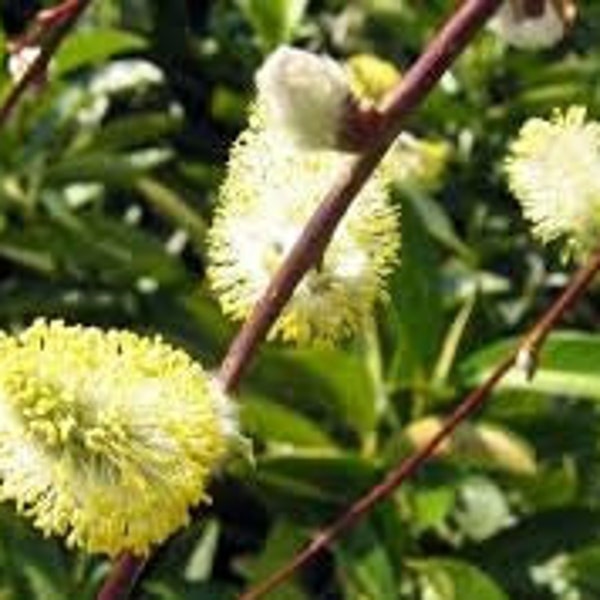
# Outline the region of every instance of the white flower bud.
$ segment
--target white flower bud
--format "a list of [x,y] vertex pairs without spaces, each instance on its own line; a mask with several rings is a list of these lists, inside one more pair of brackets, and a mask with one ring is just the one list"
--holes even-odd
[[551,47],[561,41],[567,30],[566,15],[560,10],[560,5],[551,0],[546,0],[543,11],[539,16],[527,16],[517,4],[507,0],[500,9],[496,17],[492,22],[491,27],[507,44],[522,49],[534,50]]
[[329,57],[316,55],[310,52],[283,46],[270,55],[256,75],[256,81],[258,92],[258,105],[268,128],[276,128],[284,132],[296,145],[307,148],[335,148],[339,146],[339,138],[344,126],[345,117],[351,102],[352,94],[347,75],[342,66]]

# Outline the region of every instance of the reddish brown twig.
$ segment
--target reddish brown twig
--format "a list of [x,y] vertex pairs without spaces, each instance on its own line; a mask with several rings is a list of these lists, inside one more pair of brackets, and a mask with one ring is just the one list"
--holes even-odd
[[[388,148],[401,130],[404,118],[421,103],[435,84],[499,6],[502,0],[466,0],[429,45],[382,107],[382,121],[368,148],[356,159],[350,169],[342,175],[313,216],[261,299],[231,345],[221,365],[219,378],[224,389],[228,392],[234,391],[260,345],[292,294],[304,274],[318,261],[355,196],[370,177]],[[139,574],[144,561],[125,554],[115,564],[97,600],[121,600],[127,597],[132,582]]]
[[57,5],[51,7],[40,11],[36,17],[36,21],[41,28],[50,27],[54,27],[62,24],[67,21],[71,20],[73,16],[80,8],[81,0],[64,0]]
[[62,20],[39,24],[40,30],[35,36],[35,40],[39,40],[41,52],[20,78],[13,85],[0,106],[0,129],[4,126],[23,95],[45,72],[49,62],[56,52],[60,45],[92,0],[79,0],[70,3],[68,12],[61,13]]
[[497,384],[515,364],[517,358],[524,348],[535,348],[536,352],[558,321],[586,290],[600,269],[600,249],[591,258],[588,263],[577,272],[564,292],[531,329],[520,344],[498,365],[484,383],[464,399],[445,421],[442,427],[425,446],[421,448],[388,473],[383,482],[374,487],[356,502],[339,518],[315,536],[313,540],[288,563],[270,577],[241,596],[238,600],[258,600],[287,580],[300,568],[305,565],[373,508],[375,504],[388,497],[404,482],[408,479],[426,462],[433,457],[442,442],[468,417],[480,407]]
[[135,585],[145,565],[145,560],[125,552],[114,564],[111,572],[96,600],[113,600],[127,597]]

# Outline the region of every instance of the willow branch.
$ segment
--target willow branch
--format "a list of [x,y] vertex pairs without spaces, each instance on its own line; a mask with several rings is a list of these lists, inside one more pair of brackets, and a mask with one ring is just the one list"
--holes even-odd
[[538,351],[551,331],[563,316],[585,292],[595,276],[600,270],[600,248],[581,269],[576,273],[563,293],[530,330],[519,345],[499,363],[483,384],[466,397],[447,418],[440,429],[426,444],[388,473],[382,482],[370,490],[350,507],[344,514],[316,535],[310,543],[286,564],[267,579],[241,596],[238,600],[258,600],[290,578],[297,570],[311,561],[318,553],[327,548],[343,533],[354,525],[361,517],[365,515],[378,503],[391,495],[425,463],[435,455],[436,451],[463,421],[475,412],[482,405],[499,382],[516,364],[519,356],[526,347],[533,343]]
[[[468,0],[463,2],[417,60],[383,104],[377,129],[369,139],[369,145],[354,161],[347,171],[343,173],[307,224],[303,232],[229,348],[219,371],[219,379],[224,390],[229,393],[234,392],[260,346],[306,272],[319,260],[354,198],[373,173],[382,158],[402,128],[404,119],[425,99],[434,86],[500,5],[503,0]],[[144,560],[125,554],[118,559],[98,596],[98,600],[122,600],[127,598],[133,583],[143,567]]]
[[0,106],[0,129],[4,127],[15,108],[24,94],[39,78],[43,76],[51,59],[83,13],[93,0],[79,0],[60,23],[51,26],[47,29],[42,25],[43,30],[39,36],[41,46],[40,53],[23,74],[13,85]]

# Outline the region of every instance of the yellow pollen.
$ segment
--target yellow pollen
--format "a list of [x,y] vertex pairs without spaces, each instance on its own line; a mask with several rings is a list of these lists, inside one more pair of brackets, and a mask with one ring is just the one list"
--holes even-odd
[[144,338],[125,331],[111,331],[39,321],[18,336],[0,336],[0,498],[15,501],[17,508],[31,519],[45,534],[65,536],[68,544],[90,551],[114,555],[125,550],[143,554],[187,522],[190,508],[207,499],[206,488],[211,473],[225,456],[231,425],[224,422],[223,397],[198,364],[157,338]]

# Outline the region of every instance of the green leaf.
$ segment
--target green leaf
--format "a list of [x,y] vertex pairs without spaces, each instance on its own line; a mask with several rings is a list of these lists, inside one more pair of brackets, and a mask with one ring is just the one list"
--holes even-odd
[[87,66],[95,66],[116,55],[142,50],[147,46],[147,40],[131,32],[115,29],[105,29],[95,28],[91,30],[79,31],[67,36],[56,55],[53,73],[59,77],[71,71]]
[[176,227],[188,233],[192,242],[199,252],[204,246],[207,225],[201,215],[174,190],[166,186],[158,180],[146,176],[139,178],[136,182],[136,188],[154,210],[170,221]]
[[[242,570],[247,577],[249,586],[259,583],[288,561],[290,557],[296,554],[307,540],[307,535],[291,521],[278,521],[268,537],[265,545],[259,557],[242,561]],[[308,600],[308,598],[298,585],[291,579],[278,588],[276,593],[278,600]]]
[[64,591],[57,587],[57,579],[54,573],[49,570],[46,565],[41,567],[31,564],[23,564],[23,573],[24,577],[28,582],[34,597],[38,600],[64,600]]
[[398,597],[394,571],[389,557],[381,540],[374,529],[368,522],[363,522],[355,528],[335,545],[334,552],[342,571],[342,582],[349,600],[369,599],[376,600],[397,600]]
[[[498,384],[497,390],[518,390],[531,391],[539,393],[600,400],[600,336],[581,332],[567,331],[555,331],[545,343],[539,357],[539,365],[532,380],[528,381],[522,372],[515,369],[511,370]],[[494,343],[470,356],[462,363],[460,370],[465,384],[471,386],[477,385],[486,379],[501,360],[520,343],[516,337]]]
[[2,532],[0,539],[0,581],[8,583],[18,598],[29,598],[37,600],[57,600],[65,597],[69,586],[68,562],[57,540],[44,540],[38,532],[30,528],[29,524],[7,507],[2,507],[0,511],[0,525]]
[[219,523],[214,520],[208,520],[205,524],[202,534],[190,558],[185,570],[185,577],[187,581],[194,582],[206,581],[211,575],[216,558],[217,547],[220,533]]
[[259,459],[257,469],[247,474],[247,483],[255,488],[268,504],[281,513],[298,522],[313,526],[322,524],[324,520],[331,518],[350,502],[358,497],[378,481],[379,473],[372,464],[354,455],[313,451],[295,452],[292,456],[270,457]]
[[308,4],[308,0],[240,0],[240,5],[254,28],[265,50],[269,50],[291,40],[306,11]]
[[[96,182],[116,186],[131,187],[139,176],[151,170],[168,159],[166,155],[162,157],[157,153],[155,158],[145,153],[123,155],[110,152],[94,151],[66,157],[56,164],[48,168],[46,172],[46,182],[51,185],[62,185],[75,182]],[[150,162],[146,162],[145,158],[150,158]]]
[[61,276],[79,281],[108,282],[144,290],[147,283],[153,289],[159,286],[170,286],[186,282],[187,276],[182,266],[166,252],[162,244],[148,233],[117,220],[97,214],[76,216],[66,212],[55,216],[55,220],[48,220],[19,231],[14,229],[6,233],[0,243],[0,254],[12,261],[49,276]]
[[423,194],[413,196],[411,205],[419,215],[427,231],[432,237],[469,263],[474,261],[474,255],[472,251],[459,237],[451,220],[440,204],[431,198]]
[[179,130],[182,123],[181,115],[177,113],[155,112],[122,117],[109,121],[92,140],[94,151],[119,151],[139,147],[149,143],[159,141]]
[[315,418],[329,417],[328,421],[333,423],[335,429],[348,428],[364,437],[372,432],[376,424],[377,416],[375,394],[366,363],[362,357],[346,351],[335,349],[314,348],[312,349],[290,349],[280,350],[266,349],[263,353],[264,358],[251,376],[254,383],[258,384],[261,392]]
[[440,349],[443,330],[441,286],[436,250],[419,212],[414,206],[419,200],[412,200],[404,195],[402,205],[403,236],[402,249],[402,262],[393,279],[391,292],[393,308],[393,316],[397,346],[393,356],[389,376],[390,381],[393,386],[420,384],[428,380],[435,359]]
[[24,278],[16,285],[13,279],[0,288],[0,320],[3,324],[18,323],[27,323],[40,315],[40,306],[44,306],[43,313],[45,317],[67,318],[73,321],[103,323],[110,324],[117,315],[122,315],[127,312],[127,306],[131,301],[129,293],[122,290],[115,290],[102,286],[85,285],[81,287],[64,281],[62,285],[55,282],[41,281],[36,278],[28,279]]
[[410,494],[412,513],[412,523],[416,530],[422,533],[429,530],[442,531],[445,529],[449,516],[455,504],[456,496],[456,488],[452,485],[426,485],[420,484],[413,489]]
[[456,560],[442,559],[434,559],[420,562],[415,565],[417,570],[422,575],[422,584],[428,599],[435,600],[509,600],[503,590],[488,576],[477,568],[467,563]]
[[205,365],[216,366],[217,357],[221,357],[227,349],[227,345],[234,333],[229,323],[225,321],[213,299],[201,289],[190,287],[181,293],[173,294],[172,290],[166,289],[151,296],[145,307],[146,319],[176,343],[186,348],[195,356],[203,360]]
[[523,501],[529,505],[532,510],[540,511],[567,507],[576,503],[581,486],[574,460],[565,458],[562,463],[555,466],[548,466],[538,472],[536,478],[523,478],[515,482],[513,489],[520,492]]
[[241,409],[241,421],[245,432],[258,437],[268,444],[276,444],[291,445],[298,447],[333,448],[335,444],[327,434],[318,425],[294,410],[270,400],[252,395],[244,397]]
[[399,510],[399,496],[396,495],[380,502],[372,509],[369,515],[369,522],[375,531],[387,555],[395,575],[396,581],[400,581],[404,574],[404,561],[411,547],[412,543],[409,524],[403,511]]
[[150,582],[143,586],[148,594],[143,596],[149,600],[234,600],[236,594],[225,586],[210,583],[190,584],[179,583],[177,584],[167,584],[155,582]]
[[570,579],[573,585],[582,592],[582,600],[592,600],[600,596],[600,545],[592,545],[574,553],[569,557],[568,564],[568,569],[571,575]]

